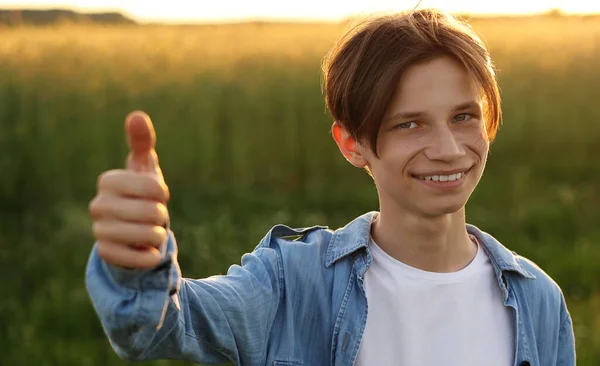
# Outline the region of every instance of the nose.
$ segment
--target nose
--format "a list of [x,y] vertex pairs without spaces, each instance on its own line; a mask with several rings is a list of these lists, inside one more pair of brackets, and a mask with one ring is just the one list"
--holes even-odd
[[447,162],[452,162],[464,156],[465,155],[465,151],[448,125],[444,123],[442,126],[438,126],[431,131],[432,136],[425,152],[426,156],[431,160],[435,160]]

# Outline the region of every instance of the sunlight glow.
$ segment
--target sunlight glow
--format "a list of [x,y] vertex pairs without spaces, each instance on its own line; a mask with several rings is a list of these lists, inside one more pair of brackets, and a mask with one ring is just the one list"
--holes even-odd
[[[317,0],[306,0],[294,2],[267,0],[255,0],[251,1],[241,0],[203,1],[194,2],[187,0],[171,0],[167,2],[154,2],[142,0],[130,0],[126,2],[119,0],[65,0],[61,2],[48,0],[42,1],[26,1],[4,0],[0,2],[0,8],[69,8],[80,11],[119,11],[140,21],[183,22],[221,21],[257,19],[308,20],[337,20],[354,15],[367,15],[382,12],[396,11],[413,8],[418,2],[417,0],[346,0],[337,2]],[[453,13],[490,14],[525,14],[545,12],[551,9],[559,9],[566,13],[600,13],[600,2],[585,0],[513,0],[476,2],[471,0],[423,0],[420,7],[436,7]]]

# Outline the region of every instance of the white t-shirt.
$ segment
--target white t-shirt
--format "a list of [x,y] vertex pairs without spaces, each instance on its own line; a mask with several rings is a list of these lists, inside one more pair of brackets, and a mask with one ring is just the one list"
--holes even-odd
[[388,365],[411,366],[512,366],[514,362],[514,319],[511,308],[504,306],[502,294],[489,259],[479,243],[476,257],[468,266],[456,272],[450,273],[427,272],[407,265],[391,257],[371,240],[372,265],[365,275],[365,288],[368,305],[368,314],[366,326],[355,365],[360,366]]

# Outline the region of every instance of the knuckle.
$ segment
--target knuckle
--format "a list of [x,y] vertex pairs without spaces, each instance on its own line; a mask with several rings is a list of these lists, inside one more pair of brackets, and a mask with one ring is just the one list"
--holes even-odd
[[166,185],[159,180],[153,178],[152,181],[152,185],[151,190],[152,194],[156,196],[162,202],[166,202],[168,195],[168,189],[166,189]]
[[89,211],[90,215],[93,219],[97,219],[103,216],[109,216],[110,210],[110,197],[105,194],[99,194],[89,203]]
[[100,257],[105,260],[109,259],[110,257],[110,251],[108,246],[103,242],[98,242],[97,245],[97,252]]
[[159,225],[164,225],[169,219],[169,213],[168,209],[165,204],[160,204],[159,207],[160,210],[161,212]]
[[100,197],[96,196],[90,202],[88,206],[88,211],[91,217],[94,218],[98,216],[98,209],[99,211],[98,204],[99,198]]
[[112,186],[115,179],[119,175],[120,171],[118,170],[109,170],[102,173],[98,176],[97,187],[97,188],[99,192],[110,189],[111,185]]
[[167,238],[167,234],[166,230],[162,227],[156,225],[153,229],[152,241],[157,247],[161,245],[165,242]]
[[158,225],[162,225],[166,220],[168,215],[166,208],[163,203],[155,203],[154,205],[153,203],[152,215],[152,219],[151,217],[152,222]]
[[94,237],[98,240],[102,237],[103,231],[103,226],[101,222],[95,221],[92,225],[92,230]]
[[101,190],[105,185],[106,187],[107,180],[110,180],[110,176],[112,175],[112,171],[105,171],[98,176],[97,183],[98,190]]
[[165,199],[165,203],[166,202],[170,200],[170,191],[169,186],[163,183],[162,186]]

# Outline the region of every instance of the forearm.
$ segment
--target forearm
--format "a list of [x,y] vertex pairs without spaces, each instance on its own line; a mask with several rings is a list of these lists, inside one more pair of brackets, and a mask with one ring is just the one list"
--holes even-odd
[[[178,264],[176,260],[176,248],[172,238],[168,244],[164,259],[160,265],[150,270],[130,270],[109,265],[99,257],[95,245],[88,261],[86,273],[86,286],[93,305],[112,346],[119,356],[129,360],[140,360],[145,358],[150,348],[154,347],[157,340],[173,337],[179,338],[176,334],[179,330],[175,326],[181,322],[172,320],[181,316],[171,295],[177,292],[181,278]],[[167,316],[170,320],[171,326],[165,326],[164,322]],[[155,354],[155,358],[161,358],[162,354]]]
[[166,359],[181,359],[202,363],[248,362],[255,363],[263,356],[267,336],[278,306],[280,286],[277,276],[277,256],[274,250],[261,249],[242,258],[242,266],[233,265],[226,276],[216,276],[198,280],[182,278],[177,260],[175,241],[171,232],[166,255],[161,265],[152,270],[126,270],[106,265],[93,249],[87,268],[86,283],[90,297],[113,348],[122,358],[131,360]]

